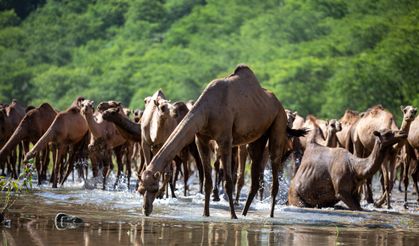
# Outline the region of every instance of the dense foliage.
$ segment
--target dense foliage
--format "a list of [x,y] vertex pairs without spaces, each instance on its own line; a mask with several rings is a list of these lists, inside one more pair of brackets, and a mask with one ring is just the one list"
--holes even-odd
[[215,78],[228,75],[239,62],[249,64],[264,86],[275,93],[287,108],[297,110],[304,115],[310,113],[323,117],[340,117],[346,108],[362,111],[371,106],[380,103],[400,117],[399,106],[404,103],[419,106],[419,0],[266,0],[162,0],[158,1],[140,0],[76,0],[20,1],[0,0],[0,102],[8,102],[14,97],[28,104],[37,105],[44,101],[50,102],[59,109],[65,109],[78,94],[98,101],[112,99],[119,100],[131,107],[142,107],[144,97],[161,88],[171,100],[196,99],[208,82]]

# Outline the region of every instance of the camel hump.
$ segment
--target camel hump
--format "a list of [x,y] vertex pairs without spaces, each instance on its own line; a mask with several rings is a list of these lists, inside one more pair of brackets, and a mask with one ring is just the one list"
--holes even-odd
[[319,127],[317,122],[317,118],[315,116],[311,115],[307,115],[306,120],[311,122],[314,126]]
[[238,64],[235,69],[232,75],[250,74],[254,76],[254,73],[253,72],[248,65],[244,64]]
[[25,111],[26,113],[34,109],[35,109],[35,107],[31,105],[28,105],[30,106],[26,107]]
[[80,112],[80,108],[77,106],[72,106],[66,110],[66,112],[75,113],[79,113]]

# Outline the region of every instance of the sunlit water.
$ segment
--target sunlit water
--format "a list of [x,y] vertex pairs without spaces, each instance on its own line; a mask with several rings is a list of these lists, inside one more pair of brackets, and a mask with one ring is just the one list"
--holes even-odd
[[[279,195],[274,218],[269,218],[270,205],[269,186],[265,190],[265,198],[262,202],[255,198],[247,217],[240,216],[249,187],[243,187],[240,205],[235,208],[239,219],[231,221],[228,204],[223,193],[220,202],[210,201],[210,217],[203,217],[204,195],[197,193],[197,177],[193,175],[190,181],[190,196],[183,197],[182,181],[178,182],[177,198],[169,198],[155,201],[152,215],[146,218],[142,213],[142,197],[132,190],[137,180],[131,180],[131,189],[127,190],[127,185],[122,182],[114,189],[115,176],[111,174],[106,191],[101,190],[102,184],[97,180],[90,179],[86,183],[82,181],[67,182],[63,188],[53,189],[47,184],[34,187],[32,192],[20,195],[6,216],[11,220],[10,226],[0,226],[0,237],[3,245],[114,245],[118,244],[157,245],[269,245],[288,244],[301,245],[305,244],[316,245],[416,245],[419,241],[419,211],[415,201],[417,197],[409,194],[409,209],[405,210],[402,206],[402,195],[394,188],[393,193],[393,210],[377,209],[370,205],[363,206],[366,211],[354,212],[342,209],[303,209],[284,205],[286,200],[289,181],[285,178],[281,178]],[[58,211],[84,219],[84,224],[62,228],[57,227],[54,219]],[[376,181],[374,194],[378,197],[380,188]],[[269,184],[270,175],[268,170],[265,177]],[[247,177],[247,184],[251,180]]]

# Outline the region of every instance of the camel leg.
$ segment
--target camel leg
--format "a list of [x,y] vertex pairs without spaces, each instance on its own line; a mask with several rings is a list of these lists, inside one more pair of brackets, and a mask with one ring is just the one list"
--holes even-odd
[[22,142],[18,144],[18,159],[17,172],[17,176],[19,176],[20,175],[21,165],[23,157],[23,144]]
[[246,160],[248,153],[246,147],[246,145],[240,145],[238,151],[238,166],[237,171],[236,190],[236,195],[235,204],[237,205],[239,204],[240,194],[242,188],[244,184],[244,176]]
[[252,202],[259,188],[259,181],[260,175],[259,177],[264,148],[265,148],[267,140],[267,136],[263,135],[263,136],[254,142],[249,144],[248,145],[247,149],[251,160],[251,185],[249,193],[246,202],[245,206],[243,210],[242,215],[246,216]]
[[145,165],[148,166],[148,165],[151,161],[152,156],[151,155],[151,150],[150,146],[146,143],[144,139],[143,138],[141,144],[144,157],[145,161]]
[[409,183],[409,171],[411,159],[409,154],[407,154],[405,159],[401,166],[402,166],[403,174],[404,191],[404,208],[408,209],[407,208],[407,195],[408,191],[407,191]]
[[[117,175],[116,180],[114,184],[114,189],[115,189],[119,182],[119,180],[123,171],[122,155],[123,153],[122,149],[122,145],[113,149],[113,151],[116,157],[117,165]],[[112,161],[111,157],[110,160],[111,161]],[[111,169],[113,169],[112,166]]]
[[199,186],[199,191],[202,195],[203,191],[203,184],[204,176],[203,165],[200,158],[198,150],[194,141],[193,143],[189,145],[189,150],[190,154],[194,157],[195,161],[198,171],[199,178],[199,182],[200,188]]
[[53,183],[52,188],[57,188],[58,179],[59,175],[59,171],[62,164],[62,157],[64,150],[64,146],[60,145],[58,145],[57,148],[57,152],[55,162],[55,166],[53,170]]
[[37,154],[35,157],[34,161],[35,165],[38,175],[38,185],[41,185],[42,179],[42,170],[41,166],[42,164],[40,154]]
[[58,150],[58,149],[56,145],[52,145],[54,146],[52,147],[54,151],[52,153],[53,166],[52,168],[50,180],[50,183],[53,183],[54,177],[54,171],[57,164],[56,161],[57,163],[58,156],[57,158]]
[[203,166],[204,174],[204,182],[205,186],[204,188],[205,192],[205,196],[204,211],[203,216],[209,217],[208,216],[210,215],[209,210],[209,205],[212,188],[212,176],[211,178],[212,169],[210,161],[210,154],[209,139],[207,139],[201,136],[197,135],[196,140],[198,151],[200,155]]
[[399,182],[398,189],[400,192],[403,192],[402,185],[402,181],[404,184],[404,170],[406,165],[405,160],[403,160],[400,166],[399,178]]
[[[67,179],[70,174],[70,173],[74,173],[74,169],[75,155],[75,150],[73,150],[69,152],[69,154],[68,158],[66,162],[67,163],[67,167],[65,170],[63,167],[63,177],[60,182],[61,187]],[[74,177],[73,180],[74,182]],[[64,161],[63,162],[64,164]]]
[[219,190],[220,176],[220,160],[217,156],[217,159],[214,163],[215,180],[214,182],[215,184],[213,190],[213,201],[220,201],[219,194]]
[[232,168],[232,137],[228,137],[227,139],[221,142],[216,142],[219,146],[220,156],[221,154],[220,162],[223,169],[224,170],[225,190],[227,194],[229,201],[231,217],[233,219],[237,219],[234,208],[233,195],[232,196],[233,190]]
[[344,192],[337,194],[336,197],[344,202],[349,208],[349,209],[354,210],[362,211],[362,209],[360,205],[359,200],[355,197],[357,196],[351,195],[352,194],[345,192]]
[[132,144],[126,144],[126,150],[127,148],[126,155],[126,161],[125,165],[126,167],[127,185],[128,191],[130,187],[130,179],[132,174],[131,165],[131,158],[133,149],[132,148]]
[[187,196],[188,188],[187,181],[188,183],[189,175],[188,158],[188,153],[187,149],[184,149],[181,153],[181,161],[183,165],[184,173],[183,172],[184,184],[184,194],[185,198]]

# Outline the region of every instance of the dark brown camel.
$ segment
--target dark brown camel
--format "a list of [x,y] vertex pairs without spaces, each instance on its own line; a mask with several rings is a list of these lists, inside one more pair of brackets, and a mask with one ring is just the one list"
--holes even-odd
[[[38,153],[47,147],[50,142],[57,148],[57,153],[54,158],[53,177],[53,188],[57,188],[57,183],[60,181],[62,185],[66,178],[68,176],[74,165],[73,159],[71,155],[68,159],[68,168],[65,175],[62,160],[66,153],[66,151],[70,146],[71,152],[76,151],[76,145],[86,138],[88,131],[88,126],[86,121],[80,113],[80,108],[77,106],[73,106],[65,111],[57,114],[53,122],[45,133],[25,156],[25,160],[32,159]],[[83,100],[76,100],[77,104]]]
[[[25,111],[25,107],[18,102],[17,100],[13,99],[10,105],[5,105],[0,108],[0,148],[4,148],[3,147],[11,136],[24,116],[26,112]],[[19,153],[16,149],[11,150],[7,157],[0,161],[0,166],[2,169],[3,174],[5,174],[5,167],[8,166],[8,171],[12,177],[17,178],[19,171],[23,152],[21,143],[18,144],[19,149]],[[16,168],[16,163],[18,163],[17,171]]]
[[376,138],[374,146],[368,158],[359,158],[349,153],[346,149],[325,147],[318,144],[313,140],[308,143],[301,165],[295,176],[292,180],[289,188],[288,201],[289,205],[301,207],[331,207],[341,200],[352,210],[362,210],[360,205],[358,189],[361,184],[368,178],[372,177],[380,168],[383,161],[386,157],[386,153],[392,145],[406,138],[407,135],[398,131],[395,132],[388,129],[378,131],[374,131],[373,134]]
[[[32,109],[27,112],[22,120],[6,144],[0,151],[0,160],[3,160],[17,145],[23,141],[29,142],[35,144],[42,136],[47,130],[53,121],[57,113],[48,103],[44,103],[37,108]],[[41,184],[42,180],[46,180],[46,172],[48,167],[49,161],[49,153],[48,147],[43,150],[41,155],[38,155],[35,161],[35,165],[38,173],[38,184]]]
[[[193,140],[196,135],[200,155],[204,166],[205,178],[205,195],[204,216],[209,216],[209,204],[212,188],[209,140],[213,139],[218,143],[221,159],[221,164],[225,172],[225,189],[229,199],[231,218],[236,218],[232,196],[233,186],[231,174],[231,154],[233,146],[249,144],[249,153],[253,162],[252,167],[252,181],[251,190],[243,214],[246,214],[259,186],[259,170],[263,152],[268,140],[273,174],[271,218],[274,214],[275,198],[278,191],[278,173],[281,169],[287,143],[287,121],[285,112],[281,104],[275,96],[261,87],[256,77],[246,65],[238,65],[232,75],[225,78],[212,81],[203,92],[193,107],[177,127],[151,162],[141,176],[139,191],[144,195],[144,214],[147,216],[151,214],[153,208],[152,204],[159,189],[159,178],[161,173],[181,149]],[[292,134],[297,132],[288,131]]]
[[[346,147],[349,151],[353,150],[354,155],[358,157],[367,157],[371,152],[374,146],[375,140],[372,133],[379,130],[384,129],[398,130],[398,128],[391,113],[383,108],[381,105],[377,105],[365,111],[360,119],[353,124],[350,130],[350,134],[347,140]],[[383,194],[375,204],[377,206],[381,206],[384,201],[387,200],[387,205],[389,209],[391,207],[390,203],[391,191],[393,186],[396,152],[391,149],[383,162]],[[366,180],[365,195],[368,203],[373,203],[373,198],[371,186],[372,177]]]

